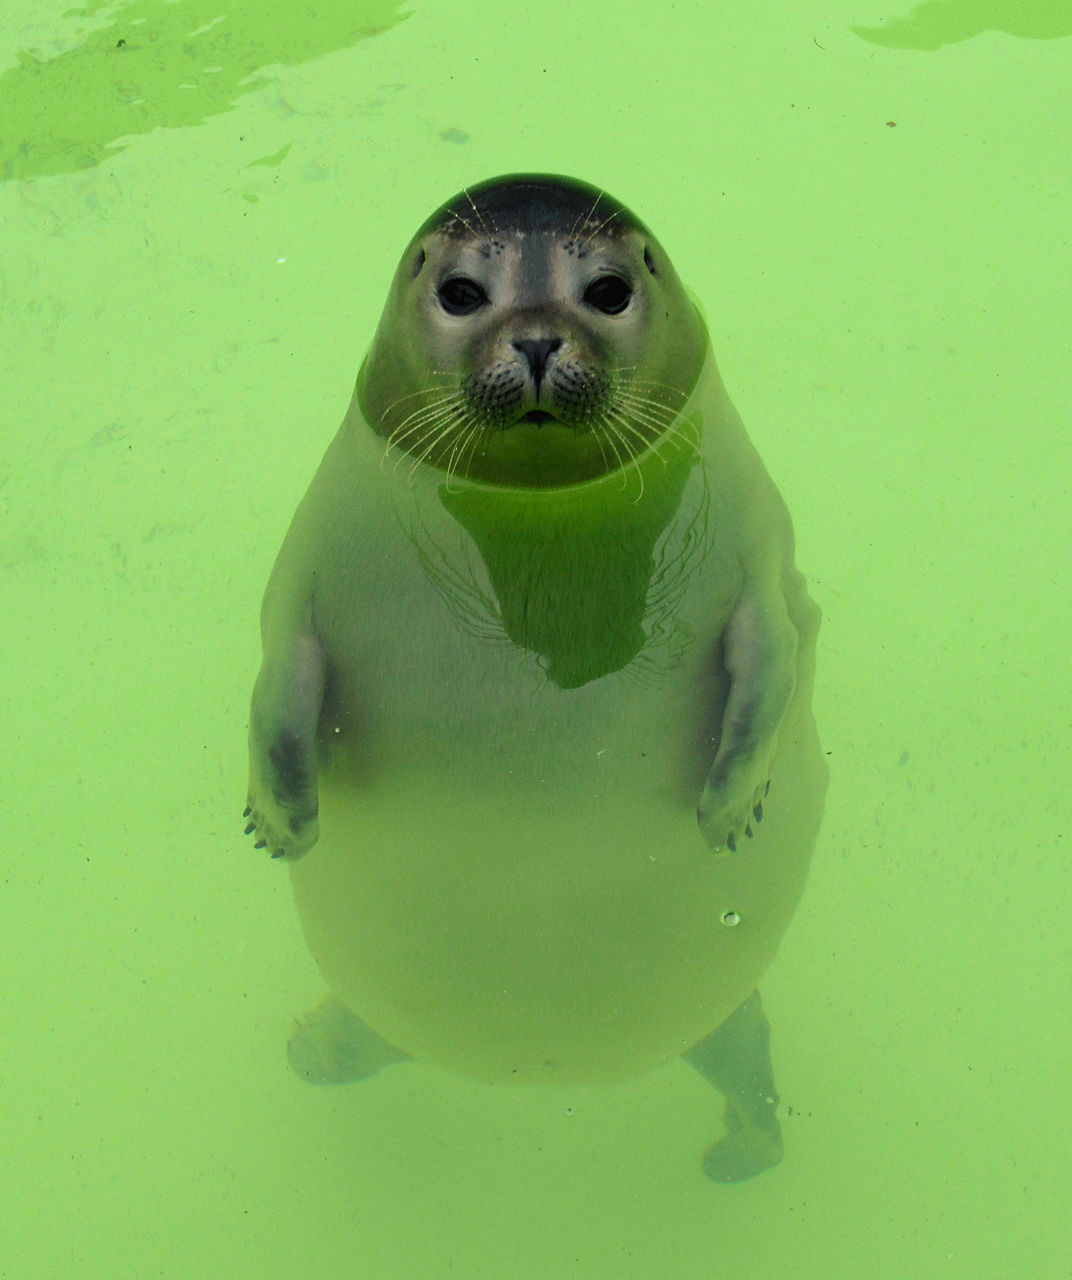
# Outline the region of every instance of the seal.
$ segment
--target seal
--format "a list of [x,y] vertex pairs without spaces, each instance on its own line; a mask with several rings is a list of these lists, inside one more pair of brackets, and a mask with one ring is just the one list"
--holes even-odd
[[404,252],[345,418],[292,522],[269,582],[262,610],[263,660],[251,703],[247,834],[289,865],[303,933],[332,994],[296,1028],[288,1048],[294,1069],[313,1082],[357,1079],[411,1056],[487,1081],[583,1082],[624,1078],[682,1055],[726,1096],[726,1133],[704,1156],[708,1177],[732,1182],[782,1158],[766,1024],[755,989],[798,902],[819,825],[827,776],[810,709],[818,612],[795,565],[791,520],[723,388],[702,317],[658,241],[637,217],[606,193],[570,178],[511,174],[462,192],[430,216]]

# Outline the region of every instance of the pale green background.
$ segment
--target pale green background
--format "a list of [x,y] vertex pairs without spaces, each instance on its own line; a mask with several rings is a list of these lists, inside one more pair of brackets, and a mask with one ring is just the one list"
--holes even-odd
[[[1072,12],[1068,3],[933,3],[917,15],[870,1],[541,6],[424,0],[403,21],[392,6],[139,0],[80,17],[55,0],[6,0],[0,57],[0,365],[2,372],[3,991],[0,1275],[5,1279],[354,1277],[391,1280],[769,1280],[1055,1280],[1067,1276],[1069,685],[1069,347]],[[562,1092],[484,1088],[416,1065],[340,1091],[303,1088],[282,1057],[289,1017],[317,999],[321,985],[299,935],[285,874],[241,839],[247,694],[256,668],[258,598],[291,513],[340,417],[402,246],[424,216],[463,185],[503,171],[562,171],[606,187],[648,220],[705,304],[726,382],[797,521],[800,561],[825,612],[815,708],[833,773],[828,811],[805,901],[765,983],[789,1150],[781,1168],[735,1189],[705,1183],[698,1157],[717,1131],[720,1100],[680,1064],[620,1087]]]

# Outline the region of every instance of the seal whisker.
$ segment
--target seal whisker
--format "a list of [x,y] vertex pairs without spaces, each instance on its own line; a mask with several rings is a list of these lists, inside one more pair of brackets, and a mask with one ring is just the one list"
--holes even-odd
[[627,432],[637,443],[637,447],[632,447],[632,455],[635,460],[645,453],[650,452],[666,467],[667,463],[660,450],[662,438],[658,433],[652,436],[640,429],[635,421],[631,421],[618,406],[607,411],[613,414],[621,432]]
[[620,390],[617,396],[618,401],[649,423],[658,424],[661,430],[669,429],[673,424],[682,420],[682,416],[664,404],[658,401],[634,396]]
[[[420,437],[416,442],[422,447],[425,443],[424,434],[430,431],[434,440],[440,438],[444,430],[464,419],[464,412],[459,401],[455,400],[448,404],[438,406],[431,410],[417,422],[413,423],[400,438],[411,439],[416,436]],[[427,451],[423,447],[419,450],[420,456],[424,457]],[[406,444],[406,451],[412,453],[412,449]]]
[[[408,415],[395,425],[394,429],[408,422],[412,418],[439,404],[445,403],[461,394],[458,389],[434,388],[438,398],[430,402],[426,401],[412,408],[407,407]],[[387,408],[381,416],[379,425],[382,427],[386,426],[388,418],[398,407],[403,402],[399,401]]]
[[637,401],[632,397],[620,393],[615,398],[615,404],[628,422],[642,431],[647,442],[652,444],[652,439],[647,438],[652,430],[657,438],[669,432],[677,418],[672,412],[661,411],[659,406]]
[[650,419],[660,421],[665,427],[679,417],[678,412],[659,400],[644,396],[640,396],[624,388],[618,388],[616,395],[620,401],[638,409],[645,413]]
[[[475,424],[470,434],[459,458],[459,469],[464,464],[465,469],[464,474],[466,479],[470,479],[470,463],[475,456],[477,447],[483,437],[483,430],[480,424]],[[464,455],[468,452],[468,458]]]
[[467,479],[467,472],[462,471],[466,451],[471,443],[474,448],[481,435],[482,430],[480,422],[471,422],[467,430],[463,432],[451,451],[446,470],[446,483],[448,491],[450,490],[452,477],[459,474]]
[[[603,429],[604,436],[614,455],[617,463],[615,470],[622,473],[624,487],[627,482],[626,474],[628,462],[634,460],[634,455],[609,415],[609,410],[605,409],[599,418],[599,427]],[[624,460],[618,448],[618,444],[622,445],[626,455]]]
[[652,378],[649,371],[642,365],[634,365],[621,365],[616,367],[616,371],[619,375],[627,373],[631,375],[626,381],[640,385],[661,387],[672,391],[683,398],[687,397],[687,393],[678,382],[672,383]]
[[[424,444],[425,433],[431,431],[433,445],[443,429],[450,426],[451,420],[460,416],[460,411],[456,403],[434,408],[403,432],[394,433],[388,442],[388,448],[395,446],[399,451],[399,464],[403,455],[413,457],[413,443]],[[425,456],[423,449],[420,456]]]
[[467,428],[462,427],[461,424],[457,424],[453,441],[443,469],[445,473],[445,484],[448,491],[452,491],[452,482],[455,472],[455,466],[460,449],[472,430],[472,424]]
[[481,237],[465,218],[464,219],[455,207],[450,210],[450,216],[457,222],[461,224],[473,239],[479,241]]
[[598,205],[604,194],[603,190],[599,190],[594,199],[591,205],[586,211],[579,213],[575,218],[567,237],[567,241],[572,241],[576,238],[579,228],[583,227],[593,216]]
[[668,398],[666,394],[653,394],[636,382],[619,382],[616,388],[617,394],[629,396],[638,402],[654,406],[669,416],[677,416],[685,406],[686,397],[680,395],[676,404],[668,403]]
[[611,470],[611,464],[603,443],[602,433],[599,429],[599,424],[593,425],[592,436],[600,452],[603,462],[605,472]]
[[619,405],[608,405],[605,412],[614,421],[619,438],[625,443],[627,434],[631,439],[628,446],[632,457],[636,457],[641,453],[645,452],[651,447],[652,442],[648,437],[622,410]]
[[459,394],[455,392],[444,396],[430,404],[423,405],[412,411],[395,426],[391,430],[388,438],[390,443],[395,443],[406,434],[408,425],[416,421],[418,425],[422,425],[428,420],[428,416],[440,411],[445,406],[449,406],[459,402]]
[[[608,410],[608,414],[613,414],[618,427],[619,437],[628,449],[630,456],[630,460],[637,474],[640,484],[640,491],[634,502],[639,502],[643,496],[645,487],[644,473],[640,463],[640,459],[644,453],[649,451],[655,454],[665,469],[666,461],[656,447],[646,440],[643,434],[617,410]],[[632,447],[625,439],[622,433],[626,431],[636,437],[642,446],[638,449]]]
[[695,445],[695,427],[691,420],[684,419],[656,403],[636,401],[631,397],[623,395],[619,399],[625,402],[634,418],[655,428],[663,440],[677,448],[683,447],[688,441],[685,431],[690,428]]
[[[683,408],[688,399],[688,394],[679,387],[668,383],[647,379],[631,377],[627,379],[620,379],[618,384],[619,389],[632,391],[636,394],[644,395],[649,394],[650,389],[669,394],[676,402],[676,407],[678,411]],[[665,404],[666,395],[657,401]]]
[[[420,453],[413,455],[413,463],[407,475],[407,482],[412,483],[413,478],[420,466],[426,462],[434,451],[441,453],[447,446],[443,444],[444,440],[448,441],[452,433],[459,430],[460,423],[456,419],[453,421],[447,421],[435,432],[425,448]],[[433,463],[429,465],[437,465]]]
[[[633,500],[634,505],[639,502],[643,497],[645,489],[645,478],[643,470],[640,464],[640,452],[634,449],[630,449],[630,459],[639,483],[639,491],[637,495]],[[623,474],[623,488],[627,487],[626,485],[628,469]]]
[[655,434],[649,442],[652,448],[665,442],[676,448],[681,447],[681,434],[679,421],[673,416],[667,417],[651,412],[649,407],[628,403],[627,398],[621,397],[625,402],[622,407],[628,409],[633,423],[653,429]]
[[492,234],[492,230],[485,219],[482,212],[473,200],[471,195],[469,189],[463,189],[463,194],[468,202],[481,226],[483,227],[489,238]]
[[[434,384],[411,392],[392,401],[385,406],[380,416],[381,424],[385,421],[389,414],[402,404],[419,396],[442,393],[444,389],[441,384],[437,385]],[[455,376],[444,372],[436,376],[448,378]]]
[[437,428],[446,420],[460,412],[460,408],[457,402],[453,400],[449,403],[429,407],[427,411],[415,417],[414,421],[406,420],[410,425],[401,424],[387,439],[388,451],[392,446],[406,452],[411,452],[410,445],[415,439],[421,439],[427,430]]
[[611,222],[619,217],[619,211],[615,210],[606,218],[595,227],[582,243],[580,247],[581,250],[585,249],[590,242]]

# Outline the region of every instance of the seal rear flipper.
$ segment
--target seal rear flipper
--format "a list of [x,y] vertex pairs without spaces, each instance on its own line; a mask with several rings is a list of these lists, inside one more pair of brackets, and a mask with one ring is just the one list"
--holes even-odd
[[316,733],[324,694],[326,661],[318,641],[310,634],[294,637],[282,652],[266,652],[252,698],[250,721],[250,786],[245,815],[248,821],[246,833],[256,835],[256,848],[268,848],[273,857],[299,858],[311,848],[318,838],[317,749]]
[[340,1084],[370,1078],[386,1065],[410,1060],[408,1055],[390,1044],[352,1012],[336,997],[329,995],[318,1006],[296,1021],[287,1043],[287,1054],[291,1067],[299,1077],[311,1084]]
[[699,825],[712,848],[735,850],[742,835],[752,836],[752,823],[762,819],[763,803],[769,783],[770,766],[777,747],[779,732],[797,687],[798,632],[777,578],[772,586],[762,587],[754,583],[745,587],[723,632],[723,659],[730,682],[716,755],[705,783],[698,808]]
[[784,1147],[777,1112],[779,1098],[774,1083],[770,1055],[770,1028],[762,1009],[758,990],[754,990],[725,1023],[684,1054],[683,1058],[725,1097],[726,1134],[704,1153],[704,1172],[711,1181],[729,1183],[745,1180],[781,1162]]

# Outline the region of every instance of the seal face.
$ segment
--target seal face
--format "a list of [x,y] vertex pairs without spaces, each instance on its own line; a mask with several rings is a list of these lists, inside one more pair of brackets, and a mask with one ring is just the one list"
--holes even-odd
[[486,183],[452,200],[423,225],[403,255],[375,341],[357,388],[362,413],[376,431],[414,457],[462,477],[510,485],[543,486],[580,483],[623,466],[671,430],[699,374],[706,346],[703,324],[660,245],[638,219],[605,193],[578,182],[519,175]]
[[723,389],[702,320],[657,241],[634,215],[602,192],[567,178],[501,177],[454,197],[424,224],[404,253],[346,416],[290,526],[261,609],[264,657],[251,704],[248,834],[289,863],[305,938],[334,995],[296,1034],[290,1059],[307,1079],[353,1079],[410,1055],[488,1080],[562,1082],[624,1077],[681,1054],[733,1100],[733,1134],[707,1156],[711,1178],[740,1178],[776,1160],[781,1150],[762,1014],[754,989],[798,901],[821,814],[826,772],[809,708],[818,613],[795,566],[790,519]]

